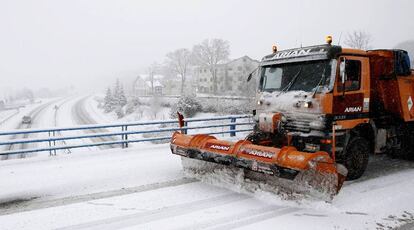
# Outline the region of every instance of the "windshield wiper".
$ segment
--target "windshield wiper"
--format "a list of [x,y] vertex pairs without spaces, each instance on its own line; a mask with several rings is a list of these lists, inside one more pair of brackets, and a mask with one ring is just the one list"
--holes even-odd
[[283,89],[282,90],[277,96],[278,96],[284,92],[288,91],[294,83],[300,74],[302,70],[302,67],[304,66],[301,66],[297,74],[295,74],[295,75],[285,88]]
[[323,72],[320,80],[316,87],[315,86],[312,96],[313,99],[315,97],[316,93],[317,92],[319,87],[322,83],[324,80],[325,82],[326,74],[325,76],[326,69],[326,65],[323,70]]

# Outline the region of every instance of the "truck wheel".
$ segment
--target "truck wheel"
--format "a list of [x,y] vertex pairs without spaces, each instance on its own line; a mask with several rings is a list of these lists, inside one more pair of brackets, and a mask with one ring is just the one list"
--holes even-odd
[[348,171],[347,180],[354,180],[360,178],[363,174],[367,168],[370,150],[369,142],[364,138],[356,136],[358,137],[351,137],[351,138],[346,148],[345,158],[343,162]]
[[412,132],[410,132],[408,128],[404,127],[399,127],[399,131],[401,134],[399,138],[400,142],[400,148],[391,150],[389,155],[394,158],[401,158],[407,160],[414,160],[414,156],[413,152],[414,148],[414,137]]

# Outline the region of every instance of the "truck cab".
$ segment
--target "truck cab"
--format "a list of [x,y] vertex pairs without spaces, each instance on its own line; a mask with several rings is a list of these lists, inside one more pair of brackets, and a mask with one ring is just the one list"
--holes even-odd
[[[406,76],[400,77],[401,73],[395,72],[401,62],[406,63],[407,56],[405,51],[392,50],[370,51],[343,48],[339,46],[329,44],[281,51],[276,50],[262,59],[258,72],[260,81],[256,97],[257,105],[253,112],[256,123],[255,130],[248,138],[252,142],[258,144],[281,147],[287,145],[292,145],[301,151],[308,152],[326,151],[331,154],[332,158],[346,166],[348,170],[348,179],[357,179],[364,173],[370,153],[391,151],[401,145],[400,138],[389,139],[390,136],[398,136],[398,126],[406,126],[414,117],[413,101],[410,106],[404,104],[410,103],[410,95],[414,95],[414,80],[409,65],[402,68]],[[396,95],[389,95],[391,91]]]

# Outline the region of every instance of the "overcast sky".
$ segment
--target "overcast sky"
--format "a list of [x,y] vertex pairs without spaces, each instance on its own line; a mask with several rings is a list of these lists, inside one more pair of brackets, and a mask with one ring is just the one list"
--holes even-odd
[[372,48],[391,48],[401,41],[414,39],[414,0],[348,0],[344,1],[326,0],[289,0],[285,1],[265,0],[154,0],[147,1],[130,0],[0,0],[0,88],[33,87],[37,88],[45,86],[58,87],[72,85],[85,88],[101,86],[114,77],[132,76],[145,72],[146,67],[154,62],[162,62],[166,53],[178,48],[189,48],[207,38],[221,38],[229,41],[231,46],[231,57],[235,58],[244,55],[259,59],[270,52],[272,44],[277,44],[281,50],[301,45],[323,44],[325,35],[333,35],[336,44],[342,32],[342,42],[346,33],[353,30],[364,30],[373,36]]

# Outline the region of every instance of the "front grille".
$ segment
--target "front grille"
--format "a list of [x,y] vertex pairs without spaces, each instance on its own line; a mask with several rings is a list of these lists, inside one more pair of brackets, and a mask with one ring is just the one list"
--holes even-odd
[[286,118],[286,123],[285,121],[284,126],[285,130],[293,132],[300,132],[309,133],[312,129],[319,130],[323,130],[326,122],[322,122],[321,127],[312,127],[310,126],[311,122],[317,121],[321,121],[320,118],[320,114],[302,114],[298,112],[296,113],[288,114],[284,114]]
[[288,119],[287,123],[284,126],[285,129],[289,131],[296,131],[305,132],[307,133],[311,131],[310,125],[310,121],[306,121],[290,120]]

